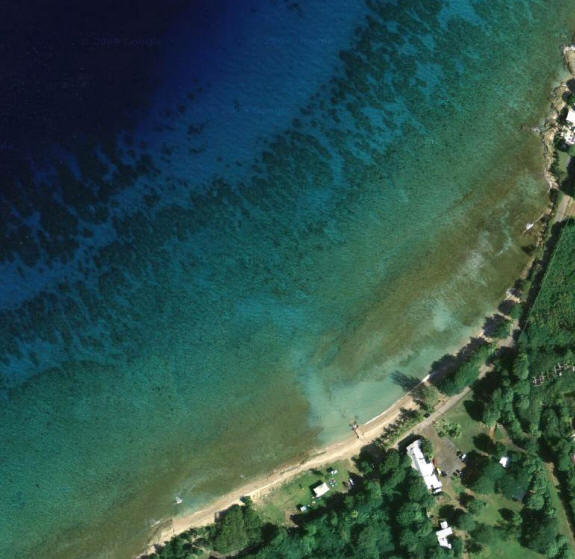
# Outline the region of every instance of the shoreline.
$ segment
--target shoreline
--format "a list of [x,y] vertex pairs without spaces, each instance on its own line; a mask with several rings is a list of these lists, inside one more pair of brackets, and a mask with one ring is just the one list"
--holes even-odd
[[[421,379],[418,384],[387,408],[358,426],[358,436],[352,430],[348,436],[325,446],[311,449],[307,457],[298,462],[286,463],[265,476],[261,476],[214,500],[206,506],[198,510],[162,521],[156,532],[150,539],[145,550],[136,557],[142,557],[153,552],[155,545],[164,544],[174,537],[188,530],[213,523],[220,512],[235,504],[241,504],[241,497],[249,497],[256,502],[277,487],[311,469],[327,465],[338,460],[350,459],[358,454],[362,448],[378,439],[383,433],[383,429],[394,422],[404,410],[419,409],[416,399],[416,390],[438,374],[432,371]],[[562,96],[569,90],[566,79],[562,81],[551,91],[549,109],[542,126],[534,129],[540,136],[543,146],[543,177],[548,187],[548,192],[560,191],[559,185],[552,171],[553,159],[555,151],[554,138],[560,127],[557,118],[566,104]],[[568,216],[572,199],[568,195],[554,201],[549,195],[548,203],[539,219],[547,217],[542,231],[537,234],[536,241],[538,245],[544,241],[548,227]],[[562,47],[564,66],[572,79],[575,75],[575,45],[567,45]],[[531,258],[517,278],[525,278],[537,259]],[[483,337],[483,327],[479,333],[466,339],[452,355],[464,347],[474,338]],[[449,397],[442,397],[435,408],[440,410]],[[466,395],[464,390],[460,396]]]
[[395,421],[403,410],[416,409],[420,406],[416,403],[415,389],[428,382],[433,373],[423,378],[418,384],[390,406],[358,427],[360,437],[351,430],[348,436],[336,442],[312,450],[307,458],[296,463],[287,463],[268,474],[255,479],[224,495],[202,509],[168,519],[148,544],[147,549],[138,557],[154,551],[154,546],[165,543],[173,537],[190,529],[210,524],[214,522],[218,513],[235,504],[240,504],[241,497],[249,497],[256,502],[276,487],[311,469],[327,465],[334,461],[349,459],[358,454],[363,447],[373,442],[382,435],[383,429]]

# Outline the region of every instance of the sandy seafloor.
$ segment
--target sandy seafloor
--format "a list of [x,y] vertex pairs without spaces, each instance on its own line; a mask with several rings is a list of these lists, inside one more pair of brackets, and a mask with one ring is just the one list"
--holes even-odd
[[190,34],[186,17],[175,24],[158,63],[161,79],[148,117],[114,141],[104,137],[61,156],[54,170],[41,176],[58,194],[45,201],[11,199],[1,233],[8,239],[0,263],[0,361],[3,395],[0,417],[0,556],[58,558],[124,558],[141,548],[153,523],[175,513],[174,496],[182,496],[181,512],[188,511],[255,476],[344,435],[352,418],[364,421],[389,405],[402,393],[400,378],[425,376],[431,363],[475,332],[526,263],[532,238],[520,235],[525,224],[541,215],[547,201],[540,142],[530,129],[542,122],[561,63],[561,45],[571,40],[573,16],[570,2],[525,0],[376,2],[303,0],[297,3],[249,0],[244,3],[217,2],[202,32]]

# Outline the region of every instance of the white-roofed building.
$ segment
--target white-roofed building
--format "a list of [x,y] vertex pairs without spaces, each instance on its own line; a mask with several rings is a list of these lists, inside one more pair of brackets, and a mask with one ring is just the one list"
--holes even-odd
[[500,458],[499,463],[503,468],[507,468],[510,460],[508,456],[504,456]]
[[440,522],[441,529],[435,532],[440,546],[451,550],[451,544],[447,538],[453,534],[452,529],[445,520]]
[[563,131],[563,137],[566,144],[571,145],[575,144],[575,128],[568,127],[566,126]]
[[314,487],[312,487],[312,491],[313,491],[315,497],[318,498],[326,494],[330,489],[331,488],[327,485],[328,484],[324,482],[320,484],[319,484]]
[[565,142],[569,145],[575,144],[575,109],[569,106],[567,114],[565,118],[565,125],[563,128],[563,138]]
[[406,449],[408,455],[411,459],[412,467],[418,471],[422,477],[428,489],[435,494],[441,492],[442,488],[442,483],[437,476],[434,465],[426,460],[421,449],[421,440],[419,439],[409,445]]

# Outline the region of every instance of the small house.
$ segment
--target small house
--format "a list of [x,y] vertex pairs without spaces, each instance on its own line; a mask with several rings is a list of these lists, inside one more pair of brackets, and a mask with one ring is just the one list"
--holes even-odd
[[453,534],[452,529],[446,521],[441,521],[440,525],[441,529],[435,532],[440,546],[451,550],[451,544],[447,538]]
[[575,144],[575,110],[569,106],[567,114],[565,118],[565,124],[563,128],[563,139],[567,145],[571,145]]
[[321,497],[327,493],[330,489],[330,488],[327,483],[323,482],[322,483],[318,483],[316,486],[312,486],[312,490],[315,497],[317,498]]
[[510,460],[508,456],[504,456],[500,458],[499,463],[503,468],[507,468]]

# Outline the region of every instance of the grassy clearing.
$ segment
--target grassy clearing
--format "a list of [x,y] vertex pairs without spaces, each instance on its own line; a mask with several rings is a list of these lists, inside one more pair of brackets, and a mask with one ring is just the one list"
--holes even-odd
[[462,452],[467,453],[475,448],[474,439],[477,435],[484,434],[489,435],[489,429],[483,424],[472,419],[467,412],[465,407],[466,401],[463,401],[446,413],[444,419],[449,422],[457,423],[461,425],[461,435],[455,439],[453,441]]
[[449,422],[458,423],[461,425],[461,435],[452,441],[462,452],[466,453],[476,448],[474,438],[480,435],[487,435],[491,437],[497,442],[501,442],[509,446],[514,446],[503,427],[498,424],[493,433],[481,422],[473,420],[469,415],[464,405],[471,401],[465,400],[446,413],[443,419]]
[[[453,440],[458,449],[465,453],[476,450],[475,439],[478,435],[493,435],[494,440],[509,444],[509,439],[504,429],[499,426],[493,433],[482,423],[472,419],[467,412],[465,402],[461,402],[444,416],[445,421],[461,424],[461,435]],[[544,556],[524,547],[514,538],[509,538],[497,545],[488,547],[484,545],[480,552],[468,554],[469,559],[542,559]],[[476,516],[476,521],[485,525],[497,526],[503,522],[500,511],[502,509],[507,509],[519,512],[522,507],[521,503],[511,500],[500,494],[476,495],[487,504],[484,509]],[[449,504],[458,507],[458,497],[462,492],[470,490],[464,488],[458,478],[453,477],[448,480],[444,480],[444,500],[441,504]]]
[[[449,421],[461,423],[462,429],[462,435],[454,441],[463,452],[468,452],[476,448],[473,439],[480,434],[489,434],[489,430],[482,423],[472,420],[468,414],[463,402],[447,413],[445,417]],[[499,518],[498,508],[506,507],[512,510],[519,510],[520,506],[517,502],[509,501],[500,495],[480,496],[489,504],[477,520],[494,526]],[[565,509],[559,497],[558,490],[558,483],[550,469],[548,475],[554,490],[552,494],[553,504],[558,512],[559,529],[560,533],[568,537],[573,541]],[[511,444],[504,429],[498,425],[493,438],[506,444]],[[540,555],[531,553],[534,557]],[[479,557],[485,557],[480,553]]]
[[[468,553],[467,558],[472,559],[542,559],[544,556],[524,547],[513,537],[488,548],[485,545],[479,553]],[[477,522],[493,526],[496,526],[503,521],[499,510],[504,508],[519,512],[522,506],[519,502],[510,500],[499,494],[477,495],[486,504],[485,508],[475,517]],[[438,506],[450,505],[459,508],[459,494],[470,491],[463,486],[458,478],[450,478],[444,481],[444,492],[437,502]],[[432,517],[436,525],[440,522],[440,518],[437,510]],[[466,536],[461,531],[455,530],[458,536]]]
[[477,515],[477,519],[479,522],[493,526],[497,526],[502,520],[500,512],[501,509],[508,509],[517,512],[521,511],[521,503],[506,498],[500,494],[489,494],[487,495],[478,495],[478,497],[486,503],[485,508]]
[[[340,461],[320,470],[311,470],[282,485],[257,502],[256,507],[263,520],[278,524],[288,524],[290,516],[299,512],[297,508],[300,504],[312,508],[321,506],[323,502],[321,498],[313,501],[310,487],[318,482],[327,482],[331,479],[335,480],[335,484],[326,498],[336,492],[342,492],[346,490],[344,484],[349,478],[349,472],[354,470],[351,461]],[[334,475],[328,475],[329,467],[336,469],[338,473]]]
[[[497,545],[489,547],[484,546],[480,552],[468,554],[469,559],[542,559],[544,556],[524,547],[514,538],[509,538]],[[519,512],[522,506],[519,502],[510,500],[499,494],[477,495],[477,497],[486,503],[485,508],[475,517],[477,522],[493,526],[499,525],[502,521],[500,509],[508,509]],[[444,496],[441,505],[450,504],[456,507],[459,506],[457,497],[462,493],[468,491],[462,485],[459,479],[453,478],[446,483],[445,487]]]
[[542,559],[544,556],[522,546],[514,539],[511,538],[501,543],[501,545],[488,549],[484,547],[480,553],[469,553],[469,559]]
[[[454,441],[459,449],[466,453],[476,448],[474,438],[481,434],[489,435],[489,431],[485,425],[472,419],[466,410],[464,401],[447,413],[444,418],[448,421],[459,423],[462,428],[461,436]],[[515,539],[511,538],[504,543],[506,544],[488,549],[484,547],[480,553],[469,553],[470,559],[539,559],[544,556],[521,546]],[[499,510],[505,508],[515,511],[520,511],[522,506],[519,502],[510,500],[499,494],[477,495],[488,504],[477,517],[477,521],[488,525],[497,526],[502,520]],[[573,540],[565,511],[557,491],[557,481],[554,477],[552,471],[548,469],[548,475],[552,486],[555,490],[552,493],[553,504],[558,512],[559,532]],[[447,494],[451,497],[459,493],[464,489],[458,479],[451,479],[448,484]],[[494,439],[506,444],[510,443],[508,436],[503,428],[499,427],[494,432]],[[456,504],[455,500],[452,504]]]

